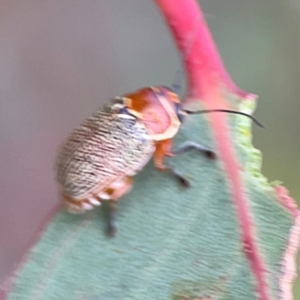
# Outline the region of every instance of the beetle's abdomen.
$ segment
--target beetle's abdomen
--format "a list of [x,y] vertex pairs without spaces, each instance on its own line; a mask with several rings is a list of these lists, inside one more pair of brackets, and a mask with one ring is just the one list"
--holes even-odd
[[127,176],[131,176],[141,169],[150,159],[154,151],[153,141],[148,139],[148,134],[143,124],[139,122],[134,118],[114,113],[109,108],[105,108],[91,117],[72,133],[60,150],[57,161],[57,180],[64,195],[79,200],[90,196],[88,195],[102,192],[114,182]]

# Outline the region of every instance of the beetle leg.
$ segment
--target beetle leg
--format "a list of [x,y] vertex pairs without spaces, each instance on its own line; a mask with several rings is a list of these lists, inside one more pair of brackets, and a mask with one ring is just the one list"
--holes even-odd
[[172,143],[170,138],[169,140],[167,140],[163,141],[162,145],[164,154],[166,156],[172,157],[176,155],[172,152]]
[[190,185],[191,185],[189,180],[185,177],[176,169],[170,166],[164,166],[164,167],[163,171],[167,171],[172,173],[178,181],[183,187],[190,187]]
[[190,181],[186,178],[176,169],[170,166],[162,165],[156,166],[155,164],[155,166],[158,170],[163,171],[171,172],[183,187],[190,187]]
[[184,177],[179,171],[174,168],[170,166],[166,166],[163,162],[164,155],[165,156],[173,156],[170,152],[171,144],[170,140],[164,140],[166,141],[161,141],[156,143],[156,150],[154,154],[154,164],[157,169],[161,171],[164,171],[171,172],[179,182],[182,186],[187,187],[191,186],[189,180]]
[[207,158],[214,159],[216,158],[216,154],[212,151],[197,143],[192,141],[187,141],[181,144],[175,151],[171,152],[171,140],[163,140],[165,141],[160,141],[156,143],[156,150],[154,156],[154,162],[155,166],[158,170],[171,172],[176,178],[182,186],[187,187],[191,186],[189,180],[182,175],[179,171],[172,167],[164,165],[163,160],[164,156],[170,156],[179,155],[189,150],[194,149],[204,154]]
[[101,199],[104,195],[108,203],[108,216],[107,231],[107,235],[111,237],[115,236],[117,229],[116,213],[117,207],[117,201],[131,190],[132,186],[132,178],[129,176],[125,176],[125,177],[112,183],[107,189],[98,195]]
[[173,156],[173,153],[171,153],[171,148],[172,146],[170,138],[169,140],[158,141],[155,146],[156,148],[154,155],[154,163],[156,168],[160,169],[164,169],[163,158],[166,156]]
[[179,147],[179,148],[172,152],[174,153],[172,154],[179,155],[183,153],[192,149],[195,149],[200,152],[204,154],[207,158],[214,159],[216,158],[216,154],[212,151],[203,146],[192,141],[184,141]]
[[114,237],[116,233],[117,229],[116,220],[116,214],[117,206],[116,201],[112,200],[109,200],[108,203],[108,218],[107,231],[107,235],[111,237]]

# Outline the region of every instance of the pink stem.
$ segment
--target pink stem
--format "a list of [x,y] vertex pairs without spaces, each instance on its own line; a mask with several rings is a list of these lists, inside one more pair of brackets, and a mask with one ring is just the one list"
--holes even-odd
[[[185,69],[187,74],[189,86],[188,98],[192,100],[199,99],[208,108],[223,108],[227,105],[225,97],[226,93],[233,93],[241,97],[250,97],[247,93],[240,91],[232,81],[225,69],[213,41],[206,24],[202,13],[195,0],[156,0],[157,4],[161,10],[169,26],[184,60]],[[210,117],[214,140],[217,148],[218,156],[223,166],[226,177],[231,188],[232,200],[235,206],[238,219],[241,231],[241,239],[242,249],[248,261],[256,281],[256,287],[259,299],[264,300],[269,300],[265,278],[263,263],[256,245],[249,210],[247,204],[248,200],[242,188],[242,182],[240,176],[240,167],[235,157],[233,147],[227,135],[229,131],[225,117],[221,114],[212,114]]]
[[255,96],[247,93],[238,88],[227,73],[213,41],[212,37],[209,31],[203,15],[196,1],[192,0],[180,0],[176,1],[168,0],[156,0],[157,4],[162,12],[171,31],[184,60],[185,68],[189,85],[189,98],[200,98],[205,101],[202,96],[205,92],[206,88],[218,84],[220,88],[223,88],[243,98]]
[[299,243],[300,239],[300,212],[297,207],[293,199],[289,197],[288,192],[283,186],[276,186],[274,188],[277,195],[279,201],[294,217],[295,222],[290,232],[290,234],[281,265],[282,275],[279,282],[281,293],[281,299],[289,300],[293,300],[291,285],[297,274],[296,269],[295,260],[297,253]]

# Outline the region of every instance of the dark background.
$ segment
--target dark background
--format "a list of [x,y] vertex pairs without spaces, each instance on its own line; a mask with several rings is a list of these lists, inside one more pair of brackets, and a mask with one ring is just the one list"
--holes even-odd
[[[69,131],[110,97],[130,91],[142,86],[171,83],[180,64],[178,56],[169,34],[153,1],[145,0],[58,0],[29,0],[25,2],[14,0],[0,0],[0,190],[1,194],[0,227],[0,282],[20,258],[30,238],[40,222],[57,201],[57,197],[53,177],[53,161],[57,147]],[[266,130],[254,128],[254,145],[264,153],[263,172],[271,181],[277,179],[282,180],[294,198],[300,199],[299,171],[300,167],[299,151],[300,105],[299,97],[300,87],[300,38],[300,3],[295,0],[201,0],[201,4],[226,66],[235,82],[243,89],[260,96],[255,116],[265,124]]]

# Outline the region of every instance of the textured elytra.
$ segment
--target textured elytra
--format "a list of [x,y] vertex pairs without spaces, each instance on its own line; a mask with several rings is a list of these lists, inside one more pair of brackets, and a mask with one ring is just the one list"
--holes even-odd
[[149,140],[148,134],[143,124],[133,117],[124,112],[119,111],[113,107],[105,106],[86,120],[81,126],[74,130],[59,151],[58,158],[56,163],[57,181],[63,194],[76,199],[80,199],[87,196],[96,188],[98,193],[107,188],[114,182],[123,178],[127,175],[133,175],[142,168],[150,159],[154,151],[153,141]]

